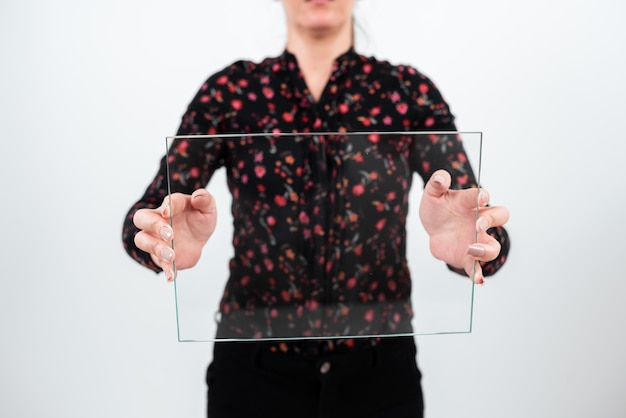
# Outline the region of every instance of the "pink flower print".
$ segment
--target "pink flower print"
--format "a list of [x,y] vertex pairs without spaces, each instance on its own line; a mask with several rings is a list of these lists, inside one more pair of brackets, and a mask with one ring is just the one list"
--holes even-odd
[[357,196],[361,196],[365,192],[365,188],[363,184],[360,183],[353,186],[352,191],[353,195]]
[[186,157],[187,155],[186,151],[187,151],[189,145],[188,141],[184,140],[181,141],[180,140],[176,149],[177,153],[181,155]]
[[299,221],[304,224],[308,224],[310,221],[310,219],[307,213],[303,211],[299,213]]
[[373,204],[378,212],[382,212],[384,211],[386,207],[385,203],[378,201],[374,202],[373,203]]
[[274,202],[277,206],[281,207],[285,207],[287,203],[287,202],[286,198],[282,195],[276,195],[274,199]]
[[407,113],[408,109],[408,105],[405,103],[399,103],[396,105],[396,109],[398,112],[399,113],[403,115]]
[[262,90],[263,94],[267,99],[271,100],[274,96],[274,92],[272,89],[268,87],[264,87]]
[[305,303],[306,308],[310,311],[314,311],[318,309],[319,307],[319,302],[315,301],[317,300],[311,299],[313,300],[307,300]]
[[243,104],[241,100],[239,99],[234,99],[231,101],[231,105],[232,107],[235,111],[239,111],[242,107]]
[[266,169],[265,167],[260,165],[256,165],[254,169],[255,173],[257,178],[262,178],[266,173]]

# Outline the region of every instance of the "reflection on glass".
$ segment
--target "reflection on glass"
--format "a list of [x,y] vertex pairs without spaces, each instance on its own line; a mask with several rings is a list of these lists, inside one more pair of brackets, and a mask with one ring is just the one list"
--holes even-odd
[[[475,187],[479,183],[482,133],[440,132],[380,133],[324,133],[176,136],[167,138],[168,162],[168,191],[173,193],[193,182],[204,185],[203,173],[210,167],[219,167],[208,187],[218,202],[218,227],[205,248],[200,263],[191,269],[179,271],[175,286],[179,341],[227,341],[253,339],[314,339],[471,332],[474,282],[450,270],[430,254],[428,239],[420,224],[418,209],[423,184],[415,173],[426,176],[437,168],[452,164],[454,185],[459,188]],[[201,153],[206,167],[187,167],[184,158],[191,153]],[[454,155],[454,162],[445,159]]]

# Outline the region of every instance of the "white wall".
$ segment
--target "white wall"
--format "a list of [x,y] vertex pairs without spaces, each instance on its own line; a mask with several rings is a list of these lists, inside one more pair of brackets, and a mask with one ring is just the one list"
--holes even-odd
[[[210,344],[177,343],[172,286],[132,262],[124,253],[120,242],[121,217],[147,184],[164,149],[163,137],[174,132],[185,106],[206,76],[238,58],[258,59],[281,52],[284,39],[280,4],[269,0],[195,1],[99,0],[21,0],[0,4],[0,132],[4,140],[0,156],[1,206],[0,369],[0,417],[202,417],[205,412],[204,370],[210,359]],[[625,135],[620,127],[626,110],[624,3],[616,0],[438,1],[367,0],[359,2],[359,20],[368,36],[361,51],[416,66],[436,80],[457,116],[460,129],[485,131],[484,180],[495,201],[511,208],[512,257],[502,272],[477,291],[473,334],[418,338],[428,417],[626,417],[626,326],[626,284],[624,270],[626,223],[623,219]]]

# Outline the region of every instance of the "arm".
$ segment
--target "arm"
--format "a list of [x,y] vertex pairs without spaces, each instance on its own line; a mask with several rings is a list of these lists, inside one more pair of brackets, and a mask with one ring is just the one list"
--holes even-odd
[[[448,190],[458,190],[478,187],[474,172],[468,159],[461,140],[457,135],[451,134],[434,137],[421,136],[414,145],[411,162],[414,170],[421,176],[426,186],[436,170],[445,170],[449,175],[449,180],[446,175],[442,183],[431,183],[434,187],[426,190],[425,196],[448,196],[443,193]],[[416,130],[442,131],[455,131],[454,117],[439,91],[431,81],[422,75],[413,76],[411,84],[419,87],[412,89],[412,101],[415,105],[416,116]],[[488,253],[476,258],[480,261],[481,275],[488,276],[495,274],[505,262],[510,248],[510,241],[506,230],[502,225],[508,218],[508,211],[502,207],[490,208],[485,206],[481,211],[486,212],[484,216],[490,220],[486,230],[479,228],[479,234]],[[461,265],[447,264],[450,269],[460,274],[468,274],[468,267]],[[444,259],[439,252],[433,251],[436,257]],[[433,225],[425,225],[428,231]],[[446,190],[439,190],[441,184]],[[421,212],[425,209],[423,200]],[[490,212],[495,212],[492,219]],[[431,249],[434,244],[431,239]],[[479,244],[476,248],[483,248]],[[473,215],[474,210],[470,207]]]
[[[170,268],[174,257],[170,244],[174,232],[169,226],[169,205],[162,205],[167,195],[167,164],[169,160],[172,177],[172,192],[178,192],[177,199],[188,200],[177,203],[176,210],[195,209],[206,214],[214,210],[214,203],[211,196],[204,190],[215,170],[223,164],[225,150],[222,141],[184,140],[177,140],[169,151],[161,160],[159,167],[153,179],[139,200],[132,205],[127,213],[123,224],[122,237],[124,248],[131,257],[142,265],[156,272],[165,269],[169,280],[174,277]],[[177,135],[212,134],[224,130],[221,106],[217,100],[211,100],[217,93],[212,87],[217,74],[205,83],[192,101],[184,114]],[[177,267],[180,268],[186,264],[182,258],[178,248]],[[212,228],[204,218],[202,230],[212,232]],[[149,234],[161,240],[157,241],[150,238]],[[189,199],[196,190],[193,201]],[[199,236],[200,241],[209,237]],[[182,239],[181,234],[177,232],[178,237]],[[141,250],[150,248],[150,252]]]

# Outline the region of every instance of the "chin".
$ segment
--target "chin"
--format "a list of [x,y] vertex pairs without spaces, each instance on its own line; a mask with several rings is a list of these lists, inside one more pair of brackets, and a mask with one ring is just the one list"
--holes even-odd
[[288,17],[294,23],[301,27],[305,27],[310,30],[326,30],[339,27],[351,18],[353,6],[352,0],[285,0],[283,4],[287,13]]

